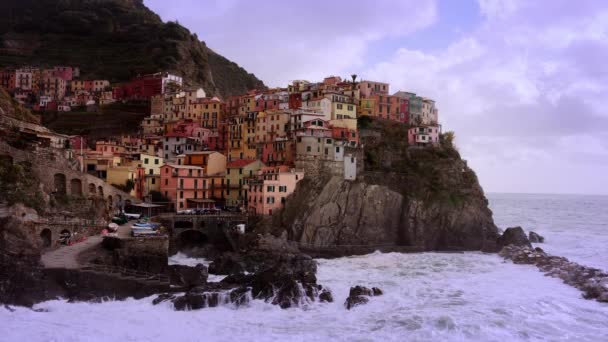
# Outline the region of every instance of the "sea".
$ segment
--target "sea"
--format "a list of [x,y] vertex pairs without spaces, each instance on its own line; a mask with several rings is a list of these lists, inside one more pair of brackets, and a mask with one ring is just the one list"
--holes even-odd
[[[376,252],[368,255],[327,260],[319,259],[318,282],[332,289],[335,301],[331,303],[309,303],[299,308],[281,309],[257,299],[238,309],[229,305],[215,308],[186,312],[175,312],[169,303],[153,306],[151,297],[139,300],[109,301],[97,304],[85,303],[68,303],[64,300],[53,300],[36,305],[37,312],[26,308],[0,309],[0,341],[427,341],[608,341],[608,304],[583,299],[580,292],[557,279],[545,276],[533,266],[512,264],[493,254],[471,253],[434,253],[404,254]],[[527,231],[533,230],[546,238],[545,243],[537,245],[549,252],[582,264],[608,270],[608,197],[572,195],[512,194],[488,194],[496,223],[501,228],[520,225]],[[355,285],[374,286],[383,289],[384,295],[372,298],[368,304],[347,311],[343,305],[350,287]],[[194,264],[206,261],[178,254],[171,259],[171,263]]]

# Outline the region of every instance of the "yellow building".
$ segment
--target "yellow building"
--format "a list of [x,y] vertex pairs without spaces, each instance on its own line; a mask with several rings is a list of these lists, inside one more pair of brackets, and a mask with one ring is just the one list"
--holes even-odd
[[224,196],[226,200],[226,204],[230,206],[239,206],[246,205],[247,191],[243,187],[245,184],[244,178],[248,177],[252,177],[257,174],[258,170],[266,166],[259,160],[248,160],[241,159],[237,160],[234,160],[228,163],[225,178],[225,191]]
[[183,165],[187,165],[196,166],[202,167],[205,176],[217,175],[223,175],[226,171],[226,167],[227,163],[226,156],[221,153],[214,151],[201,151],[197,152],[191,152],[183,155]]
[[245,153],[245,144],[243,143],[243,139],[245,136],[242,131],[244,126],[245,116],[237,116],[230,119],[228,127],[228,143],[229,159],[232,160],[240,159],[244,159]]
[[374,112],[376,105],[376,100],[373,98],[362,98],[364,99],[360,99],[358,108],[357,112],[357,116],[364,116],[362,115],[370,116],[374,116]]
[[130,193],[133,196],[137,195],[134,187],[137,180],[137,168],[133,166],[116,166],[118,167],[109,168],[107,171],[107,175],[106,182],[113,185],[123,186],[127,185],[127,181],[132,181],[133,187]]

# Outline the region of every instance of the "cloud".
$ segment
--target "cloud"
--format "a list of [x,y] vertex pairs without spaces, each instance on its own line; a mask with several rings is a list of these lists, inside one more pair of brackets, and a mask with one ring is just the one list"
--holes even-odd
[[301,79],[316,80],[328,75],[349,75],[356,68],[363,68],[370,43],[385,38],[406,36],[433,24],[437,17],[436,0],[378,0],[361,5],[346,0],[334,1],[251,1],[247,0],[213,1],[177,0],[169,2],[157,0],[146,0],[146,5],[161,14],[164,20],[178,20],[206,42],[209,47],[253,72],[270,86],[285,86],[286,80]]
[[190,0],[146,0],[146,4],[161,14],[164,20],[177,19],[207,42],[208,46],[243,66],[272,86],[284,86],[291,79],[318,80],[330,74],[345,76],[354,71],[363,78],[391,82],[391,91],[408,90],[436,99],[444,129],[455,130],[461,153],[476,170],[483,185],[488,191],[598,193],[608,193],[608,113],[605,106],[608,89],[608,7],[604,0],[570,1],[478,0],[480,20],[472,29],[460,33],[444,46],[424,49],[420,43],[426,39],[440,42],[437,22],[451,13],[441,13],[435,0],[420,1],[406,0],[364,2],[346,1],[317,1],[301,2],[229,0],[202,1]]
[[437,99],[444,128],[455,130],[462,153],[478,171],[481,181],[490,191],[549,192],[606,192],[608,188],[608,164],[608,113],[605,108],[608,80],[608,9],[602,1],[553,1],[549,4],[542,2],[479,0],[480,10],[484,20],[476,30],[438,51],[422,51],[402,47],[385,61],[369,67],[365,72],[367,78],[389,80],[393,90],[411,90]]

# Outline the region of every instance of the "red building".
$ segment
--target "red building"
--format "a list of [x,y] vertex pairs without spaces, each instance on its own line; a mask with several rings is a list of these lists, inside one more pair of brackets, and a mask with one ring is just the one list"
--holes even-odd
[[0,71],[0,87],[1,87],[10,92],[14,91],[16,86],[15,80],[16,74],[14,70],[2,70],[4,71]]
[[289,95],[289,109],[300,109],[302,106],[302,94],[300,93],[293,93]]
[[161,75],[157,74],[153,74],[151,75],[145,75],[137,77],[127,83],[113,89],[114,98],[121,100],[122,99],[146,99],[162,93],[163,79]]

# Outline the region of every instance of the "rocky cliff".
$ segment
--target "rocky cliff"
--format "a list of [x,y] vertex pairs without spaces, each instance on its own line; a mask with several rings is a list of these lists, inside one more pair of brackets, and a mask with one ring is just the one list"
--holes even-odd
[[272,232],[278,235],[287,230],[289,238],[300,242],[301,246],[313,247],[366,246],[409,246],[421,250],[483,250],[494,251],[498,232],[486,199],[475,174],[461,158],[451,142],[451,133],[443,137],[441,146],[425,148],[407,146],[407,126],[375,121],[361,126],[362,143],[365,147],[365,172],[359,174],[356,181],[346,181],[337,176],[309,177],[300,182],[294,195],[287,201],[285,209],[274,217]]
[[174,22],[163,23],[160,17],[146,7],[141,0],[3,0],[0,4],[0,51],[0,66],[19,66],[26,64],[47,66],[56,65],[72,65],[81,67],[84,78],[109,79],[113,82],[125,81],[138,74],[152,73],[164,70],[176,72],[184,77],[187,84],[203,86],[208,94],[226,96],[240,94],[254,88],[266,88],[262,82],[239,66],[214,52],[187,29]]

